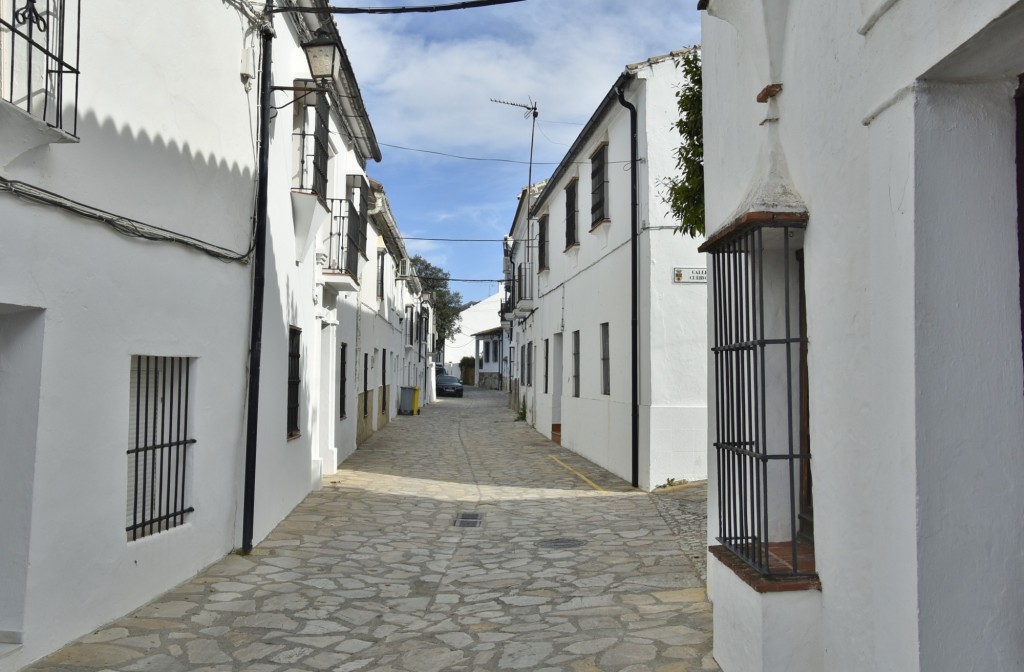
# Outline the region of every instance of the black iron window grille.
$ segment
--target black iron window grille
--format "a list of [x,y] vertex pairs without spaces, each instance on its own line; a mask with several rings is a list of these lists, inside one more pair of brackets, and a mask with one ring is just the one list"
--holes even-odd
[[339,364],[340,369],[339,396],[339,418],[344,420],[347,416],[347,343],[341,343],[340,347]]
[[381,379],[382,391],[381,409],[382,413],[387,411],[387,351],[385,348],[382,352],[382,375]]
[[605,395],[610,395],[610,354],[609,323],[602,323],[600,326],[601,350],[601,393]]
[[369,354],[364,352],[363,383],[363,417],[368,417],[369,413],[369,396],[368,391],[369,369]]
[[580,331],[572,331],[572,364],[573,392],[572,396],[576,398],[580,397]]
[[189,436],[190,359],[185,357],[164,357],[135,355],[131,357],[129,427],[129,445],[133,447],[127,451],[127,508],[126,533],[129,541],[152,535],[183,524],[193,507],[187,505],[188,463],[190,447],[197,442]]
[[414,342],[415,323],[414,314],[414,310],[412,306],[406,306],[406,313],[405,321],[406,331],[406,342],[408,346],[413,346]]
[[347,176],[348,215],[347,213],[345,264],[343,270],[358,281],[359,257],[366,258],[367,225],[368,217],[368,185],[364,176],[356,174]]
[[607,185],[608,181],[607,164],[607,144],[602,144],[591,157],[591,216],[592,228],[608,218],[607,209]]
[[565,189],[566,212],[565,215],[565,245],[566,249],[570,248],[578,243],[577,225],[577,215],[578,209],[577,200],[577,191],[578,181],[574,179],[569,182]]
[[713,351],[715,382],[715,440],[718,492],[718,541],[761,574],[783,577],[814,576],[811,516],[810,449],[807,413],[805,311],[801,243],[807,215],[758,213],[758,220],[708,241],[702,249],[710,253],[713,309]]
[[384,300],[385,275],[385,266],[386,250],[378,250],[377,259],[377,296],[378,300]]
[[295,85],[296,104],[293,126],[298,148],[299,166],[296,177],[298,190],[315,194],[324,207],[331,209],[327,197],[329,146],[329,100],[325,93],[315,91],[314,82],[307,80],[296,80]]
[[527,343],[526,350],[526,386],[532,386],[533,358],[533,345],[532,341]]
[[79,80],[80,0],[0,0],[0,98],[65,133],[77,137],[77,111]]
[[301,330],[295,327],[289,327],[288,356],[287,403],[287,436],[292,437],[300,435],[299,418],[301,375],[300,361],[301,351]]
[[538,272],[548,270],[548,245],[547,241],[548,235],[548,215],[546,214],[540,217],[538,221]]
[[546,395],[549,391],[549,339],[544,339],[544,392]]
[[327,170],[329,154],[329,104],[327,95],[321,91],[316,94],[315,113],[313,171],[313,191],[326,206],[328,178]]

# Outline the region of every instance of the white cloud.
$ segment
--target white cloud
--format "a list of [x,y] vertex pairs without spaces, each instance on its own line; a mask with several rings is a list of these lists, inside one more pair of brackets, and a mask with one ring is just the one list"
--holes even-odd
[[[529,123],[521,118],[522,111],[490,102],[490,97],[525,103],[532,99],[539,104],[541,119],[585,122],[626,64],[692,44],[697,36],[696,10],[685,11],[679,0],[530,0],[505,6],[422,15],[345,17],[340,27],[380,142],[456,152],[478,151],[525,160],[528,153]],[[559,141],[570,142],[579,128],[558,131]],[[565,151],[553,146],[549,154],[559,156]],[[543,130],[555,138],[549,126]]]

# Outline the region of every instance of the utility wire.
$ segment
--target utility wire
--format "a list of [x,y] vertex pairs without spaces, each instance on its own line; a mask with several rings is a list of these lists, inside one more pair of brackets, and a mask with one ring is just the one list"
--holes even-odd
[[271,9],[271,13],[284,12],[294,13],[368,14],[428,13],[444,11],[468,9],[521,2],[525,0],[466,0],[468,1],[442,5],[435,5],[392,7],[349,8],[341,7],[279,7]]
[[[433,150],[396,145],[380,142],[379,145],[386,147],[408,151],[435,155],[462,160],[482,162],[499,162],[525,165],[529,165],[530,161],[501,158],[474,157],[459,155]],[[559,165],[560,162],[548,161],[550,162],[538,161],[534,161],[532,165]],[[607,161],[606,164],[629,164],[631,160],[619,160],[617,161]],[[578,161],[572,163],[575,165],[581,165],[588,164],[590,161]]]
[[[529,161],[500,158],[472,157],[452,154],[434,150],[414,148],[384,143],[378,143],[382,146],[409,151],[437,155],[452,158],[471,161],[494,162],[499,162],[528,165]],[[557,162],[534,162],[534,164],[553,165],[557,165]]]
[[452,238],[438,238],[418,237],[404,236],[401,237],[405,240],[434,241],[451,242],[485,242],[490,243],[494,242],[499,243],[504,241],[504,239],[474,239]]
[[221,261],[248,264],[254,248],[254,243],[250,242],[249,250],[238,252],[180,233],[108,212],[73,200],[51,191],[23,182],[0,177],[0,192],[7,192],[18,198],[38,204],[52,206],[71,212],[79,216],[104,223],[122,235],[154,241],[175,243],[204,253]]

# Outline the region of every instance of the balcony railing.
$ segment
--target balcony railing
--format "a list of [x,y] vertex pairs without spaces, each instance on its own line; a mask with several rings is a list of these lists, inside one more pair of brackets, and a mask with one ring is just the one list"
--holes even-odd
[[0,98],[65,133],[77,137],[77,111],[79,76],[78,68],[80,25],[80,0],[0,0]]
[[518,312],[527,312],[532,310],[534,295],[533,291],[534,287],[533,263],[520,263],[517,267],[514,308]]
[[[323,243],[321,250],[323,257],[323,270],[329,273],[344,274],[349,277],[353,289],[358,286],[361,266],[360,262],[366,245],[366,226],[357,209],[348,199],[326,199],[330,212],[330,225],[325,237],[321,239]],[[350,281],[343,281],[342,284],[347,286]]]

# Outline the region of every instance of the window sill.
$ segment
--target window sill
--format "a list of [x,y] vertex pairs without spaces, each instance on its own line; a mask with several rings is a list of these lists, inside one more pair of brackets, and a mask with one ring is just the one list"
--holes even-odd
[[290,432],[287,436],[287,441],[289,442],[293,441],[302,437],[302,434],[299,432]]
[[[758,593],[789,592],[812,590],[822,591],[820,580],[817,576],[781,577],[761,574],[725,546],[717,545],[708,547],[709,552],[740,579]],[[814,567],[812,554],[809,566]],[[784,561],[780,559],[780,564],[788,566]]]
[[6,131],[0,138],[0,167],[4,167],[26,152],[45,145],[63,143],[79,143],[78,138],[48,124],[43,120],[28,113],[15,105],[4,100],[0,100],[0,127]]
[[566,247],[563,252],[568,253],[574,250],[576,250],[580,247],[580,243],[578,241]]
[[603,225],[610,224],[610,218],[603,218],[595,221],[591,226],[590,231],[592,233]]

